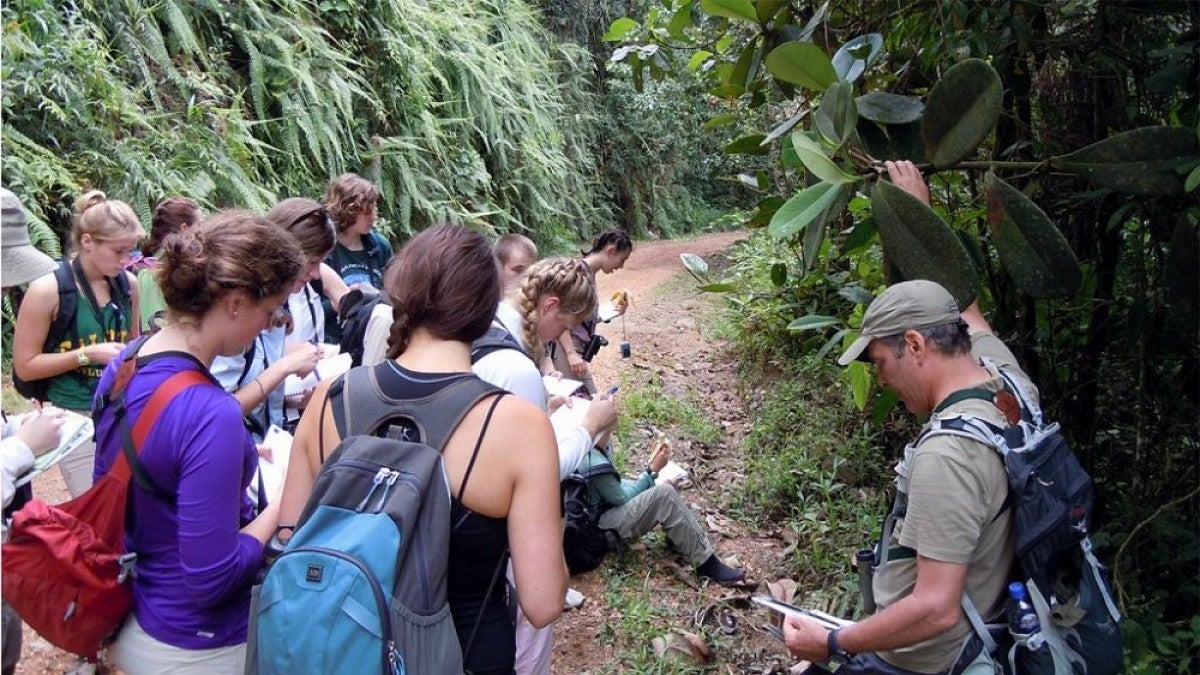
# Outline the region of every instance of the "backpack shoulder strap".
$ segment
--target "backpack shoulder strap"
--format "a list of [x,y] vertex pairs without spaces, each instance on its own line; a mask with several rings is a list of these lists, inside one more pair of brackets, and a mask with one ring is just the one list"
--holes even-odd
[[375,366],[359,366],[350,370],[330,386],[328,393],[335,423],[340,438],[356,435],[378,435],[390,421],[405,418],[412,421],[420,432],[421,442],[441,450],[464,416],[482,399],[503,390],[487,383],[472,375],[466,375],[431,395],[410,399],[399,399],[388,396],[380,387],[375,374]]
[[[211,383],[209,377],[197,369],[190,369],[173,374],[158,387],[131,427],[127,418],[123,414],[119,421],[121,434],[122,453],[107,474],[126,484],[132,475],[143,489],[165,501],[174,504],[174,497],[153,483],[140,460],[140,454],[147,436],[162,413],[176,396],[192,386]],[[123,408],[125,393],[123,389],[118,395],[120,399],[119,405]]]
[[472,343],[471,360],[473,365],[489,354],[502,349],[512,349],[517,351],[528,358],[528,355],[515,337],[501,324],[497,321],[493,321],[484,335]]
[[58,295],[58,309],[48,331],[43,351],[55,349],[65,336],[73,332],[78,298],[78,289],[71,264],[71,258],[65,256],[54,271]]

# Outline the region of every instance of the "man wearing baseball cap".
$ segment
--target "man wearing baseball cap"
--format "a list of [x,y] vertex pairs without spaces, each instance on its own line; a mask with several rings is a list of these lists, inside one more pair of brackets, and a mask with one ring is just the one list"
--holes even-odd
[[[871,587],[878,611],[859,622],[833,631],[811,620],[789,618],[784,625],[785,642],[794,655],[816,662],[842,661],[838,674],[992,673],[992,662],[969,623],[960,604],[964,592],[988,622],[1002,613],[1005,587],[1013,560],[1011,510],[1006,508],[1007,480],[1003,462],[993,448],[963,436],[937,435],[923,439],[919,434],[896,467],[897,501],[884,526],[884,535]],[[874,364],[880,384],[892,389],[912,413],[933,419],[965,413],[1003,426],[1012,422],[998,366],[1018,379],[1036,399],[1036,392],[1006,346],[996,337],[975,302],[960,313],[957,302],[946,289],[931,280],[912,280],[890,286],[871,303],[863,318],[860,335],[838,359],[842,366],[859,359]],[[928,203],[928,190],[918,170],[910,162],[887,163],[892,181]],[[807,672],[827,672],[819,665]]]

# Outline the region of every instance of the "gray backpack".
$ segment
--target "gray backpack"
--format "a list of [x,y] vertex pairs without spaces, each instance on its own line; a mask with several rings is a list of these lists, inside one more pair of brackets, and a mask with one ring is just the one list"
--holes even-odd
[[[446,580],[452,522],[450,494],[440,452],[466,413],[485,397],[495,396],[458,495],[465,488],[485,431],[503,391],[469,374],[424,399],[392,399],[380,390],[373,367],[357,367],[330,386],[328,399],[342,441],[323,464],[292,538],[265,575],[254,619],[259,673],[447,673],[463,671],[463,653],[446,598]],[[508,555],[506,551],[498,561],[489,595]]]

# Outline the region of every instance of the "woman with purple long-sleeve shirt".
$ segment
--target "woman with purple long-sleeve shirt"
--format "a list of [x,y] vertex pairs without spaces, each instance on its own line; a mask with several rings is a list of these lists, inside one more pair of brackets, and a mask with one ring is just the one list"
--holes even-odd
[[[190,369],[204,373],[212,383],[187,388],[169,403],[146,437],[139,456],[151,482],[170,497],[163,499],[131,482],[126,525],[126,548],[139,556],[133,586],[134,610],[111,649],[111,661],[129,675],[148,673],[213,673],[241,671],[244,659],[250,589],[262,561],[263,546],[278,522],[278,506],[272,503],[257,515],[244,493],[258,461],[255,446],[244,427],[239,403],[207,375],[215,356],[241,353],[267,324],[295,286],[305,259],[293,238],[257,215],[240,212],[220,212],[190,231],[168,237],[159,253],[159,280],[168,309],[166,326],[139,346],[137,371],[124,392],[131,425],[157,388],[172,375]],[[98,420],[95,476],[103,475],[121,451],[120,428],[107,409]],[[107,392],[121,359],[114,360],[103,374],[97,392]]]

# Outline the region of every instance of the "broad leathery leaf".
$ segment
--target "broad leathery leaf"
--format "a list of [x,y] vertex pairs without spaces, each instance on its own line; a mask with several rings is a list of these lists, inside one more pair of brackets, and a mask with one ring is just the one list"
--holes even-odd
[[796,319],[789,323],[787,327],[788,331],[816,330],[841,323],[841,320],[835,317],[820,315],[808,315]]
[[736,115],[731,113],[726,113],[715,116],[704,123],[703,128],[708,129],[713,129],[735,123],[738,119]]
[[856,284],[853,284],[840,287],[837,294],[856,304],[868,305],[873,301],[875,296],[862,287]]
[[756,56],[760,50],[757,40],[751,40],[743,49],[741,54],[730,73],[727,84],[736,84],[745,87],[749,81],[753,80],[757,69],[756,63],[762,56]]
[[701,0],[701,8],[707,13],[714,16],[745,21],[752,23],[757,23],[757,15],[751,0]]
[[614,21],[610,26],[606,34],[602,37],[602,41],[620,41],[630,32],[641,26],[638,22],[627,17],[623,17]]
[[709,93],[714,96],[720,98],[735,98],[744,93],[744,86],[733,84],[727,84],[723,85],[720,85],[709,90]]
[[833,335],[815,354],[815,359],[819,361],[827,357],[830,351],[840,345],[843,338],[851,329],[847,328],[842,328]]
[[919,99],[883,92],[872,92],[856,98],[857,113],[864,118],[882,124],[905,124],[920,119],[925,106]]
[[782,81],[816,90],[821,92],[838,79],[829,58],[821,48],[810,42],[789,42],[780,45],[772,50],[767,56],[766,61],[767,68],[774,77]]
[[855,224],[846,240],[843,244],[844,249],[844,253],[848,254],[864,248],[871,242],[876,233],[876,228],[873,216],[861,219]]
[[852,396],[856,407],[861,411],[866,409],[872,385],[872,376],[867,363],[855,360],[847,366],[847,376],[850,382]]
[[1185,189],[1184,177],[1180,172],[1192,167],[1200,158],[1200,148],[1194,131],[1186,127],[1170,126],[1154,126],[1130,130],[1093,144],[1067,155],[1050,159],[1053,167],[1075,174],[1101,187],[1117,191],[1140,195],[1161,195],[1182,193]]
[[772,265],[770,273],[770,277],[773,285],[777,287],[781,287],[785,285],[788,277],[786,263],[778,262]]
[[793,116],[770,131],[763,142],[764,145],[774,141],[787,133],[809,113],[809,109],[805,109]]
[[744,225],[746,228],[756,228],[766,226],[779,208],[785,203],[784,199],[778,196],[772,195],[759,202],[756,208]]
[[853,182],[856,178],[842,171],[824,152],[820,145],[803,132],[794,132],[791,137],[793,146],[806,169],[819,179],[826,182],[838,184]]
[[857,37],[844,44],[834,55],[832,59],[832,64],[839,79],[846,83],[853,83],[859,78],[877,57],[883,47],[883,38],[881,34],[872,33]]
[[771,20],[783,4],[783,0],[755,0],[754,3],[759,24],[764,25]]
[[1193,191],[1200,185],[1200,165],[1197,165],[1190,173],[1185,182],[1184,190],[1187,194]]
[[686,270],[701,283],[707,283],[709,267],[706,261],[701,257],[691,253],[680,253],[681,262]]
[[857,110],[852,96],[853,86],[844,82],[837,82],[830,86],[822,96],[821,106],[818,110],[815,120],[816,125],[821,134],[838,148],[845,143],[854,132],[857,121]]
[[713,56],[712,52],[704,50],[698,50],[689,60],[688,67],[691,72],[696,72],[707,60]]
[[1003,89],[999,76],[991,65],[979,59],[966,59],[947,70],[931,91],[923,115],[923,136],[928,159],[938,168],[951,166],[971,154],[993,130],[1001,112]]
[[827,0],[813,15],[808,22],[795,39],[801,41],[807,41],[815,31],[824,21],[827,16],[829,7],[829,1]]
[[838,185],[826,182],[821,182],[806,188],[795,195],[776,211],[770,222],[768,231],[771,236],[777,239],[786,239],[792,237],[815,219],[823,214],[838,195]]
[[762,134],[750,134],[734,140],[723,149],[726,154],[741,154],[762,155],[767,153],[768,149],[761,144],[766,137]]
[[1023,193],[988,171],[985,177],[985,188],[988,206],[988,223],[997,252],[1010,276],[1021,290],[1035,298],[1070,297],[1079,285],[1082,276],[1078,261],[1066,240],[1046,214]]
[[890,182],[879,180],[873,188],[871,200],[873,214],[883,245],[885,259],[891,262],[906,279],[925,279],[935,281],[947,289],[957,300],[961,309],[969,305],[978,295],[978,281],[974,267],[958,238],[941,217],[915,197]]
[[668,26],[668,33],[671,37],[680,38],[684,36],[684,32],[688,27],[692,25],[692,14],[693,2],[685,2],[675,13],[670,20]]
[[842,185],[838,187],[837,193],[821,214],[810,223],[804,230],[802,241],[802,246],[804,270],[807,272],[813,269],[819,259],[829,222],[835,219],[844,210],[849,199],[853,192],[853,185]]

